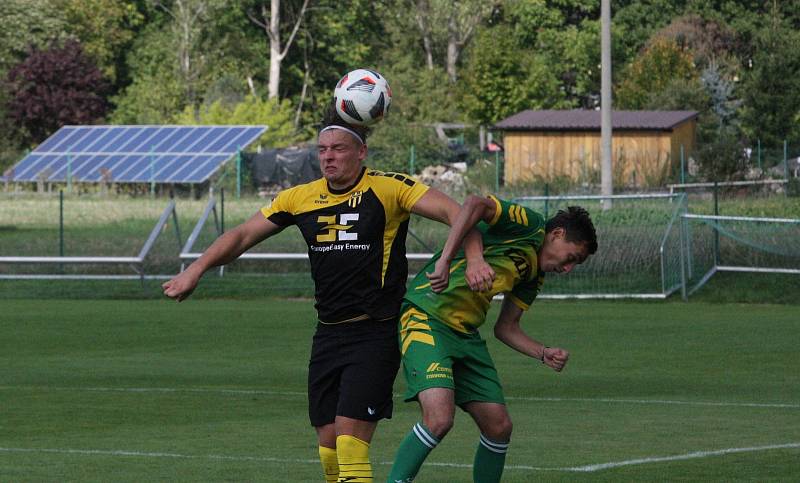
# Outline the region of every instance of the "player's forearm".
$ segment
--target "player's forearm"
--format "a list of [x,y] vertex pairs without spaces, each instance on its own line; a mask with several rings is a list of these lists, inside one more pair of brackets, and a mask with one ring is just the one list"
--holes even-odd
[[545,345],[531,337],[521,329],[518,323],[501,324],[499,321],[495,328],[495,336],[503,343],[515,350],[530,357],[541,360],[543,356]]
[[483,242],[482,237],[479,231],[473,227],[466,234],[463,242],[465,258],[469,261],[483,258]]
[[513,349],[530,357],[542,360],[543,353],[545,348],[543,344],[529,336],[522,328],[520,322],[522,317],[523,311],[520,307],[516,305],[509,294],[506,294],[501,310],[494,328],[494,333],[496,338]]
[[465,255],[468,258],[478,256],[482,256],[483,248],[482,240],[479,232],[474,227],[483,216],[483,205],[474,203],[470,196],[460,210],[457,217],[452,225],[446,242],[442,252],[442,259],[451,260],[464,242]]
[[210,269],[219,266],[228,264],[236,259],[249,248],[248,244],[241,230],[234,229],[225,233],[216,239],[212,244],[189,268],[198,271],[198,275],[201,275]]

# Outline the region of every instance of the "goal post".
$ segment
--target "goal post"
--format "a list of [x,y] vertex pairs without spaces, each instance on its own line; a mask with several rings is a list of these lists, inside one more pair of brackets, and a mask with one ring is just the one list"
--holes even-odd
[[574,205],[583,206],[589,213],[597,230],[598,251],[585,262],[577,267],[567,276],[552,274],[547,276],[539,298],[618,299],[629,298],[652,299],[664,299],[682,288],[682,249],[680,215],[687,212],[687,196],[682,193],[658,193],[653,194],[619,195],[530,196],[514,198],[514,202],[521,204],[541,213],[547,218],[552,217],[559,210]]
[[800,238],[800,219],[711,215],[681,214],[686,243],[685,251],[687,256],[686,277],[687,296],[692,294],[706,284],[716,272],[738,272],[782,274],[793,274],[800,275],[800,246],[797,242]]

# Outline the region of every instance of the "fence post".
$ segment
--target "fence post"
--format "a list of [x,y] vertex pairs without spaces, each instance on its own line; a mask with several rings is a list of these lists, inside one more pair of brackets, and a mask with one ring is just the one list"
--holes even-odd
[[545,186],[544,193],[545,197],[544,212],[544,218],[546,221],[549,217],[548,218],[549,204],[549,183],[546,183]]
[[499,195],[500,181],[500,170],[499,151],[495,151],[495,193]]
[[149,155],[150,161],[149,169],[150,177],[150,197],[153,198],[155,197],[155,190],[154,167],[154,148],[155,147],[151,146]]
[[687,277],[687,260],[690,259],[690,254],[691,246],[689,242],[688,231],[688,224],[687,219],[681,216],[679,224],[679,248],[681,271],[681,297],[684,302],[688,301],[688,289],[689,277]]
[[763,179],[762,160],[761,146],[760,137],[757,141],[757,155],[758,167],[762,177]]
[[788,180],[789,182],[788,158],[788,147],[787,140],[784,140],[783,147],[783,156],[784,174],[784,178],[787,182],[786,186],[784,190],[784,194],[788,197],[789,185]]
[[[720,263],[719,233],[718,220],[715,220],[713,225],[714,227],[714,257],[715,269]],[[714,184],[713,196],[714,214],[715,216],[719,216],[718,193],[718,183],[715,179]]]
[[241,165],[242,163],[241,148],[237,146],[236,165],[236,198],[239,199],[241,192]]
[[220,229],[221,233],[225,233],[224,216],[224,203],[225,199],[224,194],[224,188],[220,188]]
[[63,208],[64,202],[64,194],[62,189],[59,192],[59,256],[64,257],[64,212]]
[[67,188],[68,192],[71,193],[72,191],[72,182],[71,169],[72,155],[68,153],[67,160],[67,174],[66,172]]
[[685,182],[685,163],[684,146],[682,143],[680,146],[680,152],[681,174],[681,183],[684,184]]

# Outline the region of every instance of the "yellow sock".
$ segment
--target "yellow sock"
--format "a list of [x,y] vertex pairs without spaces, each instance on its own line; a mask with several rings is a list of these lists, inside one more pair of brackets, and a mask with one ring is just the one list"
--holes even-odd
[[337,483],[339,472],[337,454],[337,450],[327,447],[319,446],[319,454],[322,465],[326,483]]
[[369,443],[350,435],[339,435],[336,440],[339,469],[339,483],[371,483],[373,480],[371,466],[369,460]]

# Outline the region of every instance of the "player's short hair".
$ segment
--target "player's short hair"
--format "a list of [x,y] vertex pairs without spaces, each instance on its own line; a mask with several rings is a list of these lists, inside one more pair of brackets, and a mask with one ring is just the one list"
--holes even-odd
[[367,138],[371,131],[368,127],[349,124],[343,119],[341,117],[336,110],[334,105],[332,102],[327,105],[323,114],[323,119],[319,131],[320,132],[326,128],[332,126],[340,126],[356,133],[363,145],[367,143]]
[[566,235],[566,240],[575,243],[585,244],[589,255],[594,254],[597,250],[597,241],[595,228],[588,212],[583,208],[579,206],[570,206],[565,210],[559,210],[557,214],[548,220],[545,228],[548,233],[557,228],[564,228]]

